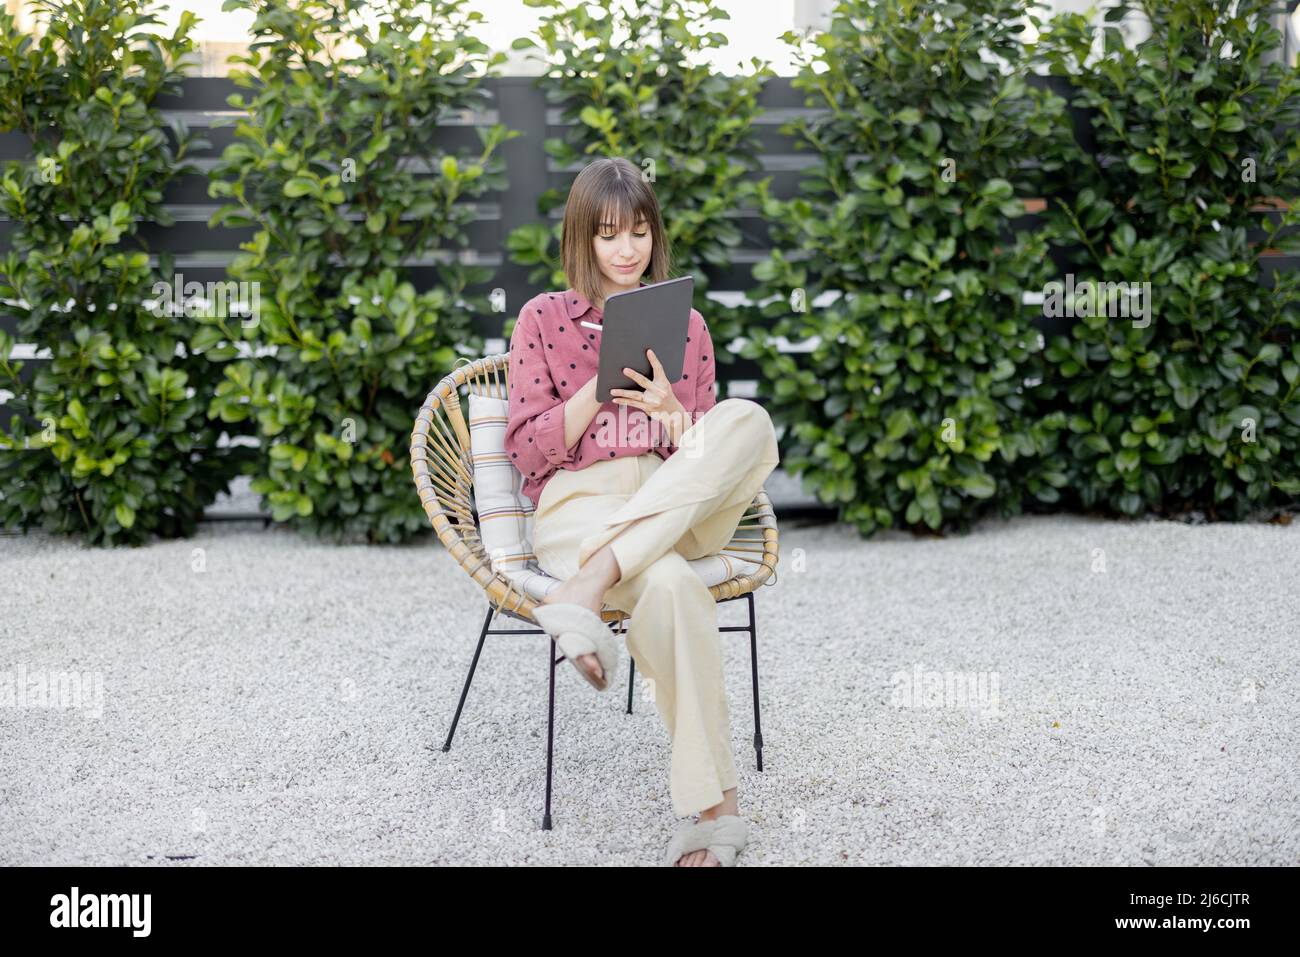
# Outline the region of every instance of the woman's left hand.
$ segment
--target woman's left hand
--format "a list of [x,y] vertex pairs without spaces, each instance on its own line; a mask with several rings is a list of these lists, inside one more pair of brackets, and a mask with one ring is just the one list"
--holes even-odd
[[641,410],[650,418],[664,425],[671,425],[673,416],[679,416],[678,422],[688,418],[685,410],[676,396],[660,362],[651,348],[647,352],[655,378],[651,380],[632,369],[624,367],[623,372],[631,378],[645,387],[643,392],[621,389],[610,389],[614,402]]

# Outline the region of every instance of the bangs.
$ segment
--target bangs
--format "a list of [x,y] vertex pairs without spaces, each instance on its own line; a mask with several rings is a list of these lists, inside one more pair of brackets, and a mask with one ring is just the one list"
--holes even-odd
[[617,233],[635,229],[637,225],[644,223],[648,225],[651,221],[652,211],[648,209],[641,197],[629,194],[621,189],[614,189],[606,198],[605,203],[594,225],[594,234],[610,231]]

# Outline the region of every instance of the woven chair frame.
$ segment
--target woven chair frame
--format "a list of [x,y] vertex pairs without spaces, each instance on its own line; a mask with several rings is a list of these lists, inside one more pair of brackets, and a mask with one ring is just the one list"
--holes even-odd
[[[537,601],[514,586],[504,575],[494,572],[482,541],[472,504],[473,470],[468,415],[468,397],[471,393],[501,399],[509,398],[509,353],[468,360],[438,382],[428,395],[418,413],[411,436],[410,457],[415,485],[424,509],[438,537],[453,559],[484,591],[499,613],[536,624],[533,614]],[[751,574],[740,575],[708,588],[716,601],[730,600],[754,591],[761,585],[775,583],[779,533],[773,506],[762,488],[741,518],[731,541],[718,553],[762,565]],[[602,620],[619,624],[630,615],[622,610],[605,608],[601,613]]]

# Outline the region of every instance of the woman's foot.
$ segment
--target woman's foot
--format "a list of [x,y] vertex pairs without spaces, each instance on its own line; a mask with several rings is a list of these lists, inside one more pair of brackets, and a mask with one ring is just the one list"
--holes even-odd
[[[737,789],[732,789],[724,792],[724,799],[722,803],[699,813],[698,820],[702,821],[714,819],[723,814],[738,815],[738,804],[736,798]],[[720,862],[711,851],[705,849],[686,853],[680,857],[675,866],[683,867],[690,866],[720,866]]]
[[[607,546],[589,558],[576,575],[564,581],[542,600],[539,604],[572,603],[590,609],[598,615],[602,609],[604,596],[608,589],[620,579],[620,570],[612,550]],[[577,664],[597,682],[603,681],[604,674],[596,654],[591,653],[578,657]]]

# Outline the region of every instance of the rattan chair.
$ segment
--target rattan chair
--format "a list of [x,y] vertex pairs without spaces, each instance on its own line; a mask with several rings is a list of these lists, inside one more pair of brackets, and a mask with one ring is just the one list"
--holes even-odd
[[[465,363],[443,378],[429,393],[418,414],[411,437],[410,458],[416,489],[434,530],[453,559],[484,590],[489,605],[443,750],[449,751],[487,635],[547,635],[541,628],[492,629],[493,618],[498,615],[536,626],[532,613],[539,599],[524,592],[504,574],[494,569],[480,536],[477,514],[472,504],[473,465],[466,403],[470,392],[502,399],[508,398],[508,354],[496,354]],[[754,593],[761,584],[774,584],[778,552],[778,527],[770,499],[761,488],[739,523],[735,535],[722,552],[749,564],[752,570],[709,587],[717,603],[746,599],[749,625],[721,627],[722,632],[749,632],[754,712],[754,744],[759,772],[763,771]],[[548,706],[546,784],[542,829],[552,829],[551,813],[556,666],[565,660],[548,635],[546,642],[548,665]],[[618,635],[625,632],[628,614],[618,609],[602,609],[601,616]],[[626,713],[632,714],[635,673],[635,661],[630,668]],[[530,569],[546,579],[539,566]]]

